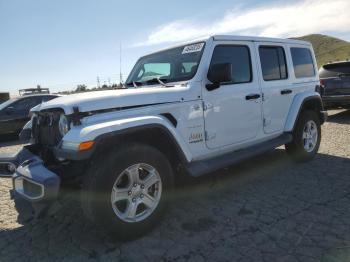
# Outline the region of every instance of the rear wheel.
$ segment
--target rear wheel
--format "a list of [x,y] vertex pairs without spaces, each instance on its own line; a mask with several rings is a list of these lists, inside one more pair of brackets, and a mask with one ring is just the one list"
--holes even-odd
[[295,128],[293,132],[293,141],[286,145],[286,150],[295,160],[300,161],[307,161],[313,159],[317,153],[320,145],[321,137],[321,130],[320,121],[315,111],[308,110],[302,112],[296,124]]
[[155,148],[145,145],[133,145],[115,152],[110,152],[109,156],[95,159],[83,185],[82,200],[85,213],[94,221],[103,227],[112,237],[122,239],[132,239],[142,235],[153,228],[158,223],[165,208],[174,184],[173,173],[169,162],[164,155]]

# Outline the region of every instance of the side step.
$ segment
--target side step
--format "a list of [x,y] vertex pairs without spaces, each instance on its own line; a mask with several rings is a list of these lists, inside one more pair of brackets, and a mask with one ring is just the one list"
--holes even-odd
[[244,149],[238,150],[230,153],[213,158],[197,161],[188,164],[186,168],[190,176],[197,177],[216,171],[223,168],[243,161],[250,158],[261,154],[267,151],[272,150],[280,146],[292,141],[292,134],[286,133],[276,138]]

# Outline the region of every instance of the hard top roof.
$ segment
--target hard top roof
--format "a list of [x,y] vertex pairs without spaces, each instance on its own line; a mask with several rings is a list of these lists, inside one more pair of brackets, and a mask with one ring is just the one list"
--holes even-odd
[[228,35],[213,35],[212,38],[217,41],[221,40],[222,41],[244,41],[263,42],[269,42],[286,43],[290,43],[306,45],[311,45],[309,42],[305,41],[287,38],[288,39],[280,38],[261,37],[251,36],[246,36]]
[[261,37],[251,36],[250,36],[228,35],[211,35],[213,36],[208,36],[195,39],[183,42],[177,43],[177,44],[148,53],[143,56],[142,57],[154,54],[160,52],[168,50],[174,48],[192,44],[200,42],[206,42],[212,39],[215,41],[241,41],[262,42],[282,43],[289,44],[297,44],[302,45],[311,46],[311,43],[306,41],[299,40],[287,38],[288,39],[280,38]]

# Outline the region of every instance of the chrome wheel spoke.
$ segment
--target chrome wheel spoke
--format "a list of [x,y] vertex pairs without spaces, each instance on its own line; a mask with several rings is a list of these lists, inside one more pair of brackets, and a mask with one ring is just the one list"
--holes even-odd
[[152,186],[161,180],[160,179],[159,177],[158,179],[158,175],[154,172],[150,172],[148,176],[143,180],[143,183],[146,189],[150,188]]
[[139,169],[140,165],[135,165],[127,169],[127,171],[126,171],[130,180],[131,185],[132,184],[137,183],[140,181],[139,173]]
[[112,199],[112,203],[115,203],[122,200],[126,200],[129,199],[129,189],[125,188],[121,189],[119,188],[113,187],[112,196],[111,201]]
[[159,174],[157,170],[149,164],[139,163],[129,167],[119,174],[112,188],[111,197],[111,203],[114,212],[118,218],[125,222],[132,223],[142,221],[149,217],[157,207],[161,198],[162,190],[162,182]]
[[136,216],[137,208],[139,204],[136,202],[129,201],[128,204],[127,209],[126,207],[125,213],[126,217],[133,220]]
[[314,121],[310,120],[305,125],[303,131],[302,138],[304,146],[304,149],[308,152],[312,152],[315,148],[317,144],[318,138],[318,131],[316,123]]
[[145,194],[143,200],[142,198],[142,203],[148,207],[149,208],[153,208],[156,204],[157,203],[156,199],[149,195],[150,194]]

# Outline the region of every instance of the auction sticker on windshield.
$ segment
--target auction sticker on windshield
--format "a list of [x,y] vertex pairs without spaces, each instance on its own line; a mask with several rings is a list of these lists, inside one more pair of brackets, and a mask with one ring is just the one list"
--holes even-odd
[[182,54],[186,54],[191,53],[199,52],[203,49],[204,45],[204,43],[199,43],[190,45],[184,47]]

